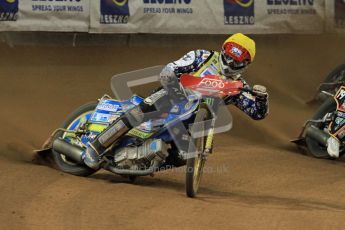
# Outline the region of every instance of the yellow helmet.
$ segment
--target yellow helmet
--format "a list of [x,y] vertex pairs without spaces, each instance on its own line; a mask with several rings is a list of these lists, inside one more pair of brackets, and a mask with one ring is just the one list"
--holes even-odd
[[236,33],[228,38],[223,44],[220,59],[223,74],[230,77],[234,78],[234,76],[238,76],[254,59],[256,51],[255,43],[252,39],[241,33]]
[[255,41],[250,38],[247,36],[241,33],[236,33],[228,38],[224,43],[223,45],[223,49],[228,43],[234,43],[241,46],[242,47],[249,52],[250,56],[250,60],[251,62],[254,60],[256,52],[256,48]]

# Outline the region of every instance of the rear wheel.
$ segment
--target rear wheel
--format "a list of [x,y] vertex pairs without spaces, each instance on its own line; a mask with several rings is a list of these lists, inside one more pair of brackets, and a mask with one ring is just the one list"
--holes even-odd
[[[187,160],[186,177],[186,193],[188,197],[196,197],[203,172],[203,170],[206,161],[206,157],[204,153],[205,149],[206,142],[205,131],[205,127],[203,122],[209,118],[209,114],[207,110],[202,107],[198,112],[191,130],[191,132],[198,130],[199,134],[197,138],[193,138],[191,141],[189,151],[189,156]],[[195,145],[195,150],[194,148]]]
[[[59,169],[64,172],[75,175],[80,176],[88,176],[97,171],[90,168],[83,164],[79,164],[74,162],[70,159],[64,155],[59,153],[56,151],[52,150],[53,159]],[[72,130],[79,126],[83,121],[88,120],[95,109],[98,103],[96,102],[91,102],[80,107],[70,115],[68,119],[62,124],[62,128]],[[68,138],[68,133],[62,131],[58,131],[54,137],[54,139],[59,138]],[[71,136],[70,139],[74,139]]]
[[[305,140],[306,140],[307,147],[311,154],[316,157],[323,158],[330,158],[326,147],[321,145],[315,140],[307,136],[306,136]],[[330,113],[336,110],[336,103],[334,99],[333,98],[329,98],[322,104],[312,119],[314,120],[318,120],[323,118],[327,113]],[[322,123],[313,123],[313,125],[321,130],[327,128],[328,124]]]

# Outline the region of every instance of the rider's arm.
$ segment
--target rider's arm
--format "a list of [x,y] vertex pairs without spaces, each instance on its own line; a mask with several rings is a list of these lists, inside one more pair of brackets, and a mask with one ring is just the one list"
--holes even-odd
[[211,53],[211,52],[204,50],[198,50],[194,51],[191,51],[178,60],[170,63],[165,66],[160,74],[160,80],[163,87],[167,91],[171,98],[179,100],[185,100],[185,94],[179,83],[179,77],[184,73],[191,73],[196,71],[203,64],[206,59]]
[[170,63],[166,65],[162,72],[169,72],[173,74],[178,77],[182,74],[185,73],[190,73],[194,72],[198,69],[200,68],[200,67],[211,53],[210,51],[204,50],[194,50],[196,51],[191,51],[189,52],[178,60]]
[[[249,92],[241,92],[240,94],[233,96],[229,96],[225,98],[224,99],[224,100],[227,105],[229,104],[233,104],[234,105],[251,117],[251,118],[255,120],[259,120],[263,119],[268,115],[269,107],[268,99],[268,95],[260,97],[254,95]],[[245,88],[249,86],[245,84]]]

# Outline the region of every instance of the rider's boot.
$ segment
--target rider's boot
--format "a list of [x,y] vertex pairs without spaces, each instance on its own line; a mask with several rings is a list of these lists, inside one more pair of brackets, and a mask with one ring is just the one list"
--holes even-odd
[[[117,141],[131,129],[141,124],[142,122],[155,117],[162,114],[162,112],[167,111],[171,108],[171,104],[167,96],[168,92],[163,89],[161,89],[145,99],[144,102],[128,111],[124,115],[119,118],[106,129],[96,137],[96,139],[90,143],[86,150],[84,154],[84,163],[89,167],[94,169],[98,169],[100,167],[99,156],[111,145]],[[174,93],[177,95],[182,95],[182,93]],[[180,98],[181,96],[177,97]]]
[[339,150],[340,144],[338,139],[332,136],[329,139],[328,137],[327,144],[327,151],[330,156],[334,158],[339,158]]
[[135,108],[128,112],[124,115],[119,118],[115,121],[101,133],[91,142],[89,144],[86,149],[84,153],[84,162],[87,166],[96,170],[100,168],[100,161],[99,157],[107,148],[118,140],[123,136],[131,129],[136,126],[140,124],[142,119],[142,115],[139,108]]

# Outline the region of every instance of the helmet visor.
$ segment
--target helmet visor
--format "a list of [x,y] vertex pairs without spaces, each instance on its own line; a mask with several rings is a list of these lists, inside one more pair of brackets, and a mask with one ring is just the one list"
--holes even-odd
[[234,60],[231,56],[228,55],[224,52],[222,52],[221,55],[222,60],[225,65],[230,67],[233,70],[239,70],[245,68],[249,63],[249,61],[248,60],[240,61],[242,62]]

